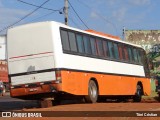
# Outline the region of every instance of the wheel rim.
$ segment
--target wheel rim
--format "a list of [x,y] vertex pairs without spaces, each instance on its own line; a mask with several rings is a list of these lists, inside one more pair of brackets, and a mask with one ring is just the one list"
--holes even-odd
[[97,91],[95,87],[96,86],[91,86],[90,89],[91,96],[94,98],[97,96]]
[[139,85],[137,88],[137,95],[140,96],[141,96],[141,87]]

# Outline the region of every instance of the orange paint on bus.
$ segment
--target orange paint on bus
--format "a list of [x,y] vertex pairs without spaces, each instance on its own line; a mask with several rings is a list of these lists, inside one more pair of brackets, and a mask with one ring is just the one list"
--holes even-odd
[[115,39],[119,40],[121,39],[117,36],[115,36],[101,32],[99,32],[94,30],[88,29],[90,30],[85,30],[85,31],[99,35],[106,37],[114,38]]
[[151,93],[150,79],[148,78],[134,77],[118,75],[101,74],[95,73],[80,72],[64,70],[61,70],[61,77],[62,83],[55,83],[46,85],[42,85],[34,88],[38,90],[32,92],[28,91],[33,88],[24,88],[11,89],[11,95],[12,97],[19,96],[24,96],[33,94],[46,93],[50,93],[50,86],[52,86],[58,91],[60,91],[75,95],[88,95],[88,86],[89,80],[93,79],[96,80],[98,85],[97,85],[99,93],[99,95],[113,96],[120,95],[124,96],[127,95],[135,95],[137,87],[137,83],[140,82],[142,83],[144,95],[150,95]]
[[142,82],[144,94],[146,95],[150,95],[151,88],[150,87],[150,81],[148,78],[134,77],[125,76],[117,75],[109,75],[103,74],[89,73],[70,71],[61,71],[62,83],[62,91],[64,91],[71,94],[78,95],[88,95],[88,86],[89,80],[93,78],[97,81],[99,90],[99,95],[135,95],[136,91],[136,87],[138,82]]

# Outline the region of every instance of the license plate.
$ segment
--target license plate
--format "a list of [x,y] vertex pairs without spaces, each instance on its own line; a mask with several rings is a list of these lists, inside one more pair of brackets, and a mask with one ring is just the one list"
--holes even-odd
[[30,92],[37,91],[37,88],[30,88],[29,90]]

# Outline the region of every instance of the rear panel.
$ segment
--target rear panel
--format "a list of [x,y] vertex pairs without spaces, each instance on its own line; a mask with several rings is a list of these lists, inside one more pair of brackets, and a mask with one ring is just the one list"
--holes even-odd
[[8,53],[8,60],[9,74],[11,77],[11,81],[12,85],[17,85],[21,84],[39,82],[46,81],[55,80],[55,73],[52,69],[54,68],[54,57],[53,44],[52,40],[53,40],[51,27],[51,23],[50,22],[46,22],[44,23],[40,23],[25,25],[18,27],[13,28],[8,31],[7,41],[8,49],[7,47]]

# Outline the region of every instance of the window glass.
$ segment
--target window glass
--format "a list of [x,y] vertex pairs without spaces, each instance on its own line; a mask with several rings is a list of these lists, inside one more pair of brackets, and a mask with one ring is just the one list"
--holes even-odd
[[118,46],[115,42],[114,44],[113,42],[114,50],[115,59],[119,59],[119,55]]
[[131,62],[133,62],[132,55],[132,50],[129,46],[128,48],[129,60]]
[[90,40],[88,36],[83,36],[84,44],[85,49],[85,53],[90,54],[91,54],[91,47]]
[[137,53],[138,61],[141,65],[142,62],[141,57],[140,50],[137,50]]
[[123,57],[122,44],[118,44],[119,57],[122,61],[124,57]]
[[69,44],[68,35],[67,31],[61,30],[61,36],[63,49],[69,51],[70,49]]
[[145,59],[144,61],[145,58],[143,50],[140,50],[140,56],[141,62],[144,66],[144,63]]
[[104,56],[103,45],[102,44],[102,40],[100,39],[95,40],[97,41],[98,54],[100,56]]
[[72,32],[68,32],[70,45],[71,51],[76,52],[77,52],[77,48],[75,34]]
[[91,37],[90,39],[91,45],[92,54],[95,55],[97,55],[96,42],[95,38]]
[[138,62],[138,60],[137,49],[134,48],[133,51],[134,60],[137,64]]
[[129,61],[128,51],[126,46],[124,46],[123,49],[124,53],[124,57],[125,61]]
[[107,41],[103,41],[103,44],[104,54],[106,57],[110,57],[109,56],[108,43]]
[[113,50],[113,46],[112,42],[108,42],[109,54],[110,58],[114,58]]
[[77,34],[76,36],[77,40],[78,52],[80,53],[84,53],[84,50],[83,39],[82,35]]

